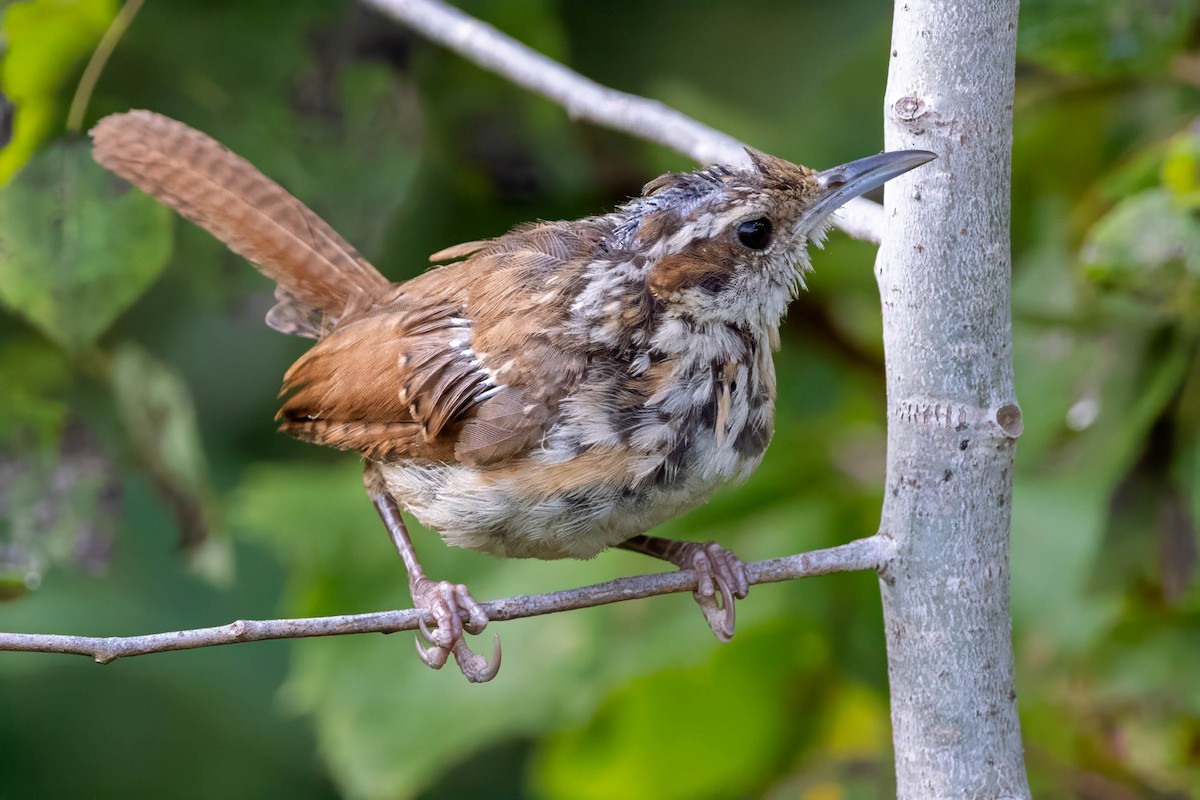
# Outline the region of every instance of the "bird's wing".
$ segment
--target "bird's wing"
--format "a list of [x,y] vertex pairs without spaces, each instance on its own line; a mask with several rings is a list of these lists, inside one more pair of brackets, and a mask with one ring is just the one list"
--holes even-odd
[[587,356],[573,351],[565,338],[555,333],[569,307],[564,295],[577,291],[578,256],[590,243],[565,224],[546,224],[519,230],[484,245],[467,260],[441,267],[399,286],[378,307],[342,322],[295,363],[285,377],[283,391],[287,396],[279,415],[282,430],[310,442],[360,451],[370,458],[487,464],[518,456],[536,446],[557,416],[559,402],[580,379]]

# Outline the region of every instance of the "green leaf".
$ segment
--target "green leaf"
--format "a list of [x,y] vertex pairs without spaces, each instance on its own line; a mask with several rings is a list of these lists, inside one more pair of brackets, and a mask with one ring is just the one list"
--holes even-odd
[[1176,200],[1167,189],[1155,188],[1142,191],[1120,202],[1089,230],[1082,252],[1085,274],[1096,282],[1132,292],[1168,313],[1187,313],[1196,311],[1200,281],[1200,222],[1192,209]]
[[1160,171],[1162,184],[1178,200],[1194,208],[1200,205],[1200,136],[1190,130],[1174,137],[1169,141]]
[[[99,513],[77,517],[71,511],[86,505],[90,487],[93,501],[97,494],[93,479],[97,462],[78,426],[73,427],[70,449],[63,435],[69,410],[61,395],[70,382],[69,368],[61,351],[43,340],[32,338],[0,344],[0,440],[0,601],[17,598],[38,585],[56,555],[70,557],[72,533],[86,529],[110,532],[110,515]],[[102,463],[99,473],[112,478],[116,471]],[[83,528],[67,523],[84,521]]]
[[42,333],[73,353],[88,347],[116,318],[138,298],[162,270],[171,252],[172,224],[168,210],[93,163],[86,142],[58,142],[35,156],[0,195],[0,300],[34,324]]
[[1196,4],[1190,0],[1028,0],[1022,4],[1018,40],[1018,54],[1065,74],[1103,76],[1158,73],[1166,68],[1172,56],[1185,45],[1190,27],[1197,14]]
[[49,443],[22,436],[0,445],[0,600],[11,599],[38,587],[46,571],[54,564],[70,564],[92,573],[106,569],[121,508],[120,478],[113,460],[90,430],[77,421],[65,426],[60,437]]
[[38,0],[12,4],[5,13],[3,33],[8,46],[0,72],[0,86],[16,107],[12,142],[0,151],[0,185],[4,184],[26,161],[44,138],[52,131],[82,63],[92,52],[115,15],[118,7],[116,0]]
[[[684,669],[667,670],[636,680],[610,697],[586,725],[549,738],[541,753],[533,776],[541,796],[577,800],[612,798],[719,798],[736,796],[748,786],[761,785],[777,762],[797,757],[796,721],[812,718],[812,697],[791,691],[797,686],[817,684],[828,653],[817,633],[778,625],[738,634],[744,639],[738,648],[721,648],[707,663]],[[720,757],[698,758],[697,753],[719,753]],[[736,684],[736,693],[725,689]]]
[[5,377],[0,383],[0,407],[5,411],[0,416],[0,445],[13,442],[18,436],[31,436],[38,444],[47,445],[56,442],[66,419],[67,407],[59,393],[70,381],[68,365],[62,353],[46,341],[30,339],[3,343],[0,347],[0,375]]
[[226,539],[214,536],[217,516],[208,482],[207,467],[190,391],[178,375],[135,344],[123,344],[113,355],[110,367],[110,379],[117,410],[127,434],[128,443],[158,492],[176,517],[182,545],[191,551],[193,566],[207,577],[218,580],[227,578],[231,569],[231,552]]

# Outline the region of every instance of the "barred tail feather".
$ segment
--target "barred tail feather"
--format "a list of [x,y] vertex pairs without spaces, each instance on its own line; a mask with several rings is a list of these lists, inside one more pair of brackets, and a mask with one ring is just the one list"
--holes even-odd
[[91,130],[96,161],[205,229],[278,283],[279,304],[268,317],[268,323],[284,332],[317,337],[347,312],[370,304],[388,290],[390,283],[333,229],[306,206],[246,161],[204,134],[180,122],[149,111],[137,110],[105,117]]

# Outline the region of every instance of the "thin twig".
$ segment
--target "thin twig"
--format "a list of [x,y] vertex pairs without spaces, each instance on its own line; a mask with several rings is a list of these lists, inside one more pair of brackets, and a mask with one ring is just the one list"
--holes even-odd
[[[241,620],[222,626],[125,637],[94,637],[46,634],[0,633],[0,651],[18,651],[88,655],[100,664],[139,655],[275,639],[287,639],[368,633],[388,633],[417,629],[420,613],[415,608],[362,614],[294,619]],[[481,603],[492,622],[535,616],[696,589],[698,576],[692,570],[627,577],[585,587],[537,595],[524,595]],[[877,535],[831,548],[746,564],[750,584],[768,583],[839,572],[882,569],[891,556],[891,539]]]
[[77,133],[82,130],[83,118],[95,86],[111,54],[143,4],[144,0],[128,0],[116,15],[95,49],[78,84],[68,112],[66,126],[67,131]]
[[[440,0],[362,0],[373,7],[480,66],[562,106],[572,119],[590,121],[667,147],[702,163],[750,164],[743,143],[657,101],[602,86]],[[834,219],[834,225],[853,237],[878,243],[883,220],[881,205],[858,197],[845,206]]]

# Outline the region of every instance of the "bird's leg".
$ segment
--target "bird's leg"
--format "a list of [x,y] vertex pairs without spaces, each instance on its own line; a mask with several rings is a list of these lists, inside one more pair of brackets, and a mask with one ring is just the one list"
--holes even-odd
[[724,643],[733,637],[736,616],[734,598],[743,599],[748,595],[749,585],[744,563],[733,553],[712,541],[706,543],[688,542],[643,535],[637,535],[618,545],[621,548],[649,555],[669,562],[681,568],[695,570],[698,576],[698,584],[694,596],[715,635]]
[[[430,668],[441,669],[452,652],[461,671],[469,681],[479,683],[491,680],[499,671],[501,655],[499,637],[495,638],[491,664],[468,648],[462,633],[480,634],[490,621],[482,607],[473,599],[464,585],[429,580],[420,565],[396,501],[386,492],[369,490],[369,494],[407,570],[410,591],[415,607],[425,613],[419,621],[421,634],[431,646],[425,649],[417,639],[417,653]],[[431,617],[435,627],[430,630],[425,617]],[[468,617],[465,623],[461,617],[464,611]]]

